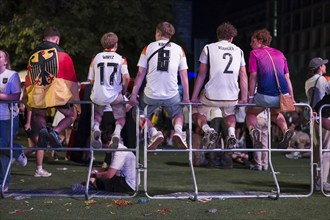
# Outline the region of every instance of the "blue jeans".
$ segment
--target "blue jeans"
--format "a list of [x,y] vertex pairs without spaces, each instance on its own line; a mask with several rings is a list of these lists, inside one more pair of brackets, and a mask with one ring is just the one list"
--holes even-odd
[[[10,147],[11,134],[10,131],[11,131],[10,120],[0,120],[0,149]],[[8,150],[0,150],[0,184],[2,184],[8,165],[9,167],[10,159],[10,151]],[[19,117],[18,116],[13,119],[13,129],[12,127],[13,135],[13,139],[16,134],[18,130]],[[22,152],[22,150],[13,150],[13,157],[17,159]],[[9,183],[11,178],[10,177],[10,171],[9,173],[6,180],[5,184],[7,187]],[[14,149],[15,148],[22,148],[22,146],[17,144],[13,144]]]

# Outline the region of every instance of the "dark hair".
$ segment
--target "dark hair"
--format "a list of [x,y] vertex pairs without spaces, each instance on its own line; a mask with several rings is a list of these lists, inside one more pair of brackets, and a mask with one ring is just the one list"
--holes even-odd
[[272,42],[272,37],[270,33],[267,29],[263,28],[265,29],[261,29],[256,31],[252,34],[252,38],[254,38],[258,40],[258,41],[261,40],[262,44],[266,46],[270,46],[271,40]]
[[315,75],[316,73],[317,75],[320,68],[319,66],[318,68],[312,69],[314,68],[309,68],[308,75],[307,75],[309,78]]
[[237,30],[233,25],[228,22],[223,22],[225,23],[220,24],[217,28],[216,32],[218,40],[222,39],[223,40],[227,40],[233,37],[236,37],[237,35]]
[[52,27],[48,27],[44,32],[44,39],[46,38],[58,36],[59,37],[61,37],[60,33],[56,27],[50,26]]
[[164,21],[166,22],[163,22],[159,23],[156,27],[156,31],[159,31],[161,34],[163,36],[170,39],[175,33],[175,29],[173,25],[171,23]]
[[102,131],[101,135],[101,139],[102,143],[106,143],[110,142],[112,137],[113,131],[105,130],[107,131]]

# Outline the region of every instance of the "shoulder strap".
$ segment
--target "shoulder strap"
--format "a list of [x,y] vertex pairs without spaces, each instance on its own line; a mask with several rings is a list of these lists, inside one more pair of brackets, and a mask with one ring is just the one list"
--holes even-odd
[[313,92],[311,98],[311,103],[310,103],[311,105],[314,99],[315,91],[317,89],[315,89],[319,79],[322,77],[320,76],[319,76],[315,83],[313,88]]
[[147,61],[148,64],[150,60],[156,53],[157,53],[161,50],[165,48],[170,42],[169,40],[167,43],[166,43],[161,47],[152,53],[149,57]]
[[271,56],[267,50],[265,49],[264,49],[270,58],[270,60],[271,60],[274,71],[275,76],[277,85],[280,93],[282,93],[281,90],[281,89],[278,78],[277,73],[274,62]]

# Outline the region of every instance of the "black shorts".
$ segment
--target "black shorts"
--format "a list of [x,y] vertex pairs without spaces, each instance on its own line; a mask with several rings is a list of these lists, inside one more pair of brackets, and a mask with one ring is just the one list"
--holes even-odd
[[110,179],[108,178],[96,178],[96,182],[95,182],[97,189],[98,190],[102,190],[112,192],[125,193],[134,192],[134,191],[126,182],[124,177],[116,176],[116,175]]

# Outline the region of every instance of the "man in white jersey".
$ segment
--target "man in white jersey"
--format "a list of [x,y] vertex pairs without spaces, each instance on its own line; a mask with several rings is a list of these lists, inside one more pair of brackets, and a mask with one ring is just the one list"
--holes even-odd
[[[189,102],[189,96],[187,70],[188,68],[186,57],[182,47],[170,41],[175,32],[174,26],[168,22],[162,22],[157,25],[155,35],[156,41],[151,43],[143,49],[137,66],[139,67],[130,99],[133,102],[138,103],[137,96],[142,83],[145,77],[147,82],[144,91],[141,105],[144,107],[148,104],[148,119],[158,106],[162,106],[168,114],[170,118],[173,118],[174,130],[173,140],[179,148],[188,148],[185,140],[182,136],[182,129],[184,118],[182,107],[180,104],[181,98],[179,93],[177,76],[179,71],[183,92],[182,102]],[[148,149],[154,149],[165,139],[161,132],[156,130],[150,122],[149,120],[146,120],[148,127],[148,131],[151,136],[150,142],[148,145]]]
[[110,148],[118,148],[118,144],[120,139],[120,133],[125,123],[126,117],[126,110],[124,102],[123,104],[124,99],[122,94],[125,94],[128,84],[130,78],[126,59],[117,53],[116,52],[118,45],[118,38],[116,34],[112,32],[110,32],[103,35],[101,39],[101,43],[104,50],[103,52],[97,54],[92,61],[89,69],[88,80],[94,85],[90,96],[92,101],[95,105],[93,132],[93,146],[97,148],[102,147],[100,127],[99,128],[105,106],[110,104],[113,110],[114,117],[116,120],[116,126],[110,144]]
[[[225,122],[228,128],[228,136],[226,142],[226,146],[230,148],[235,147],[237,141],[235,135],[235,127],[236,123],[235,110],[235,106],[238,102],[239,93],[240,91],[240,99],[239,103],[247,103],[247,94],[248,87],[244,56],[243,51],[238,47],[232,43],[233,39],[237,34],[237,31],[235,27],[229,23],[222,23],[217,29],[217,37],[219,41],[214,43],[209,44],[204,47],[199,60],[200,62],[199,73],[197,77],[191,101],[196,102],[200,101],[203,105],[198,106],[198,113],[195,113],[193,118],[199,126],[203,129],[205,137],[211,145],[217,138],[217,134],[207,123],[206,116],[205,116],[209,106],[215,106],[220,108],[224,117]],[[204,90],[198,99],[198,97],[208,72],[209,72],[209,80],[206,84]],[[240,88],[238,84],[238,78],[240,83]]]

